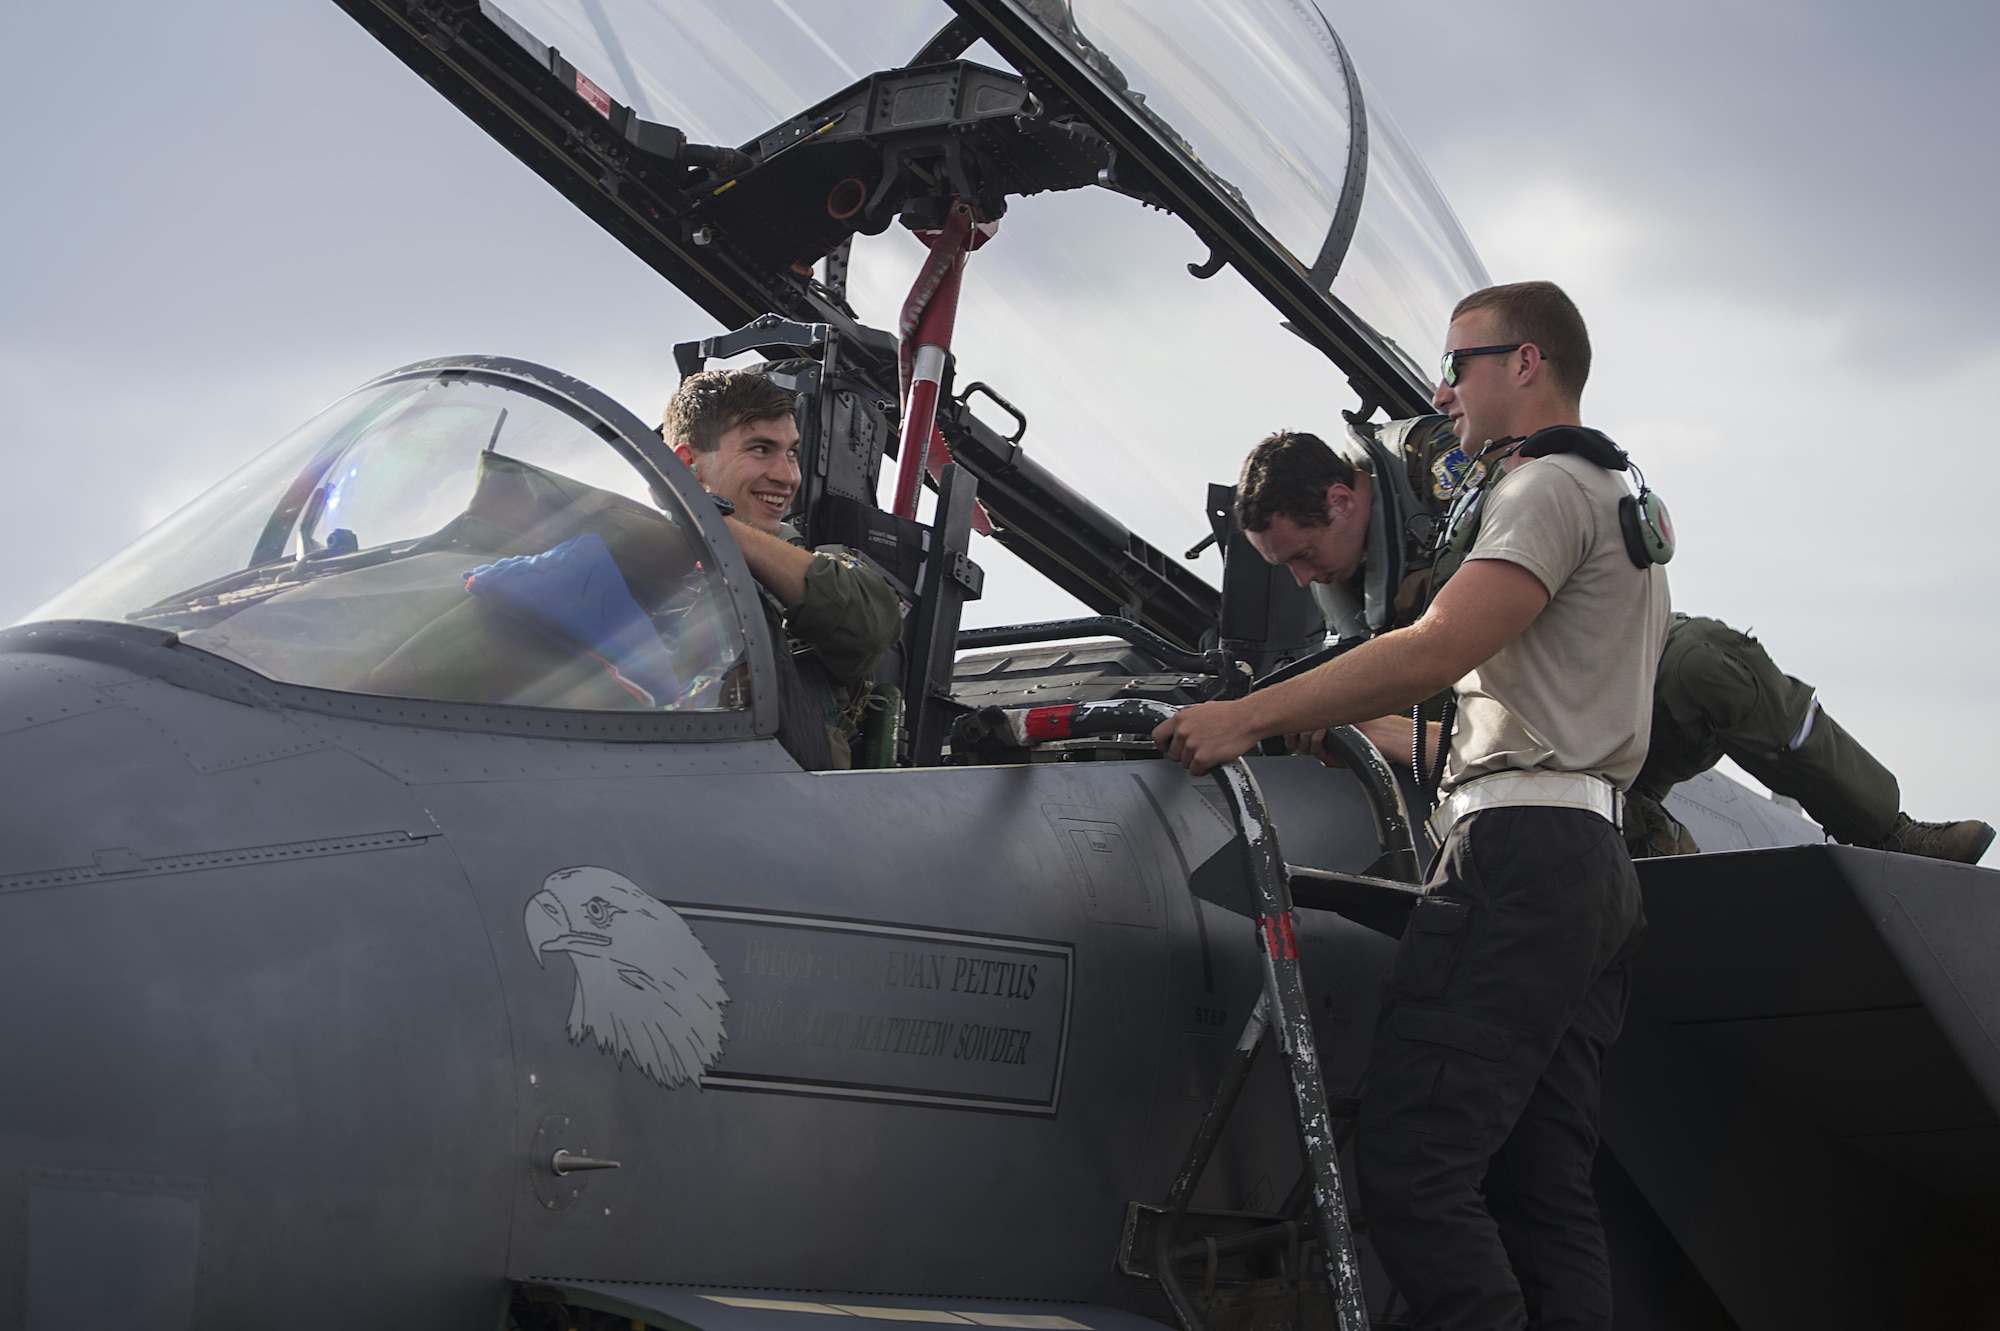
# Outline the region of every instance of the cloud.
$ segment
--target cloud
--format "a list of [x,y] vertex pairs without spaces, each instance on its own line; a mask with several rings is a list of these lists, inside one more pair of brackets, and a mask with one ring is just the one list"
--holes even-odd
[[2000,87],[1984,70],[2000,38],[2000,9],[1957,0],[1884,7],[1857,0],[1748,6],[1717,0],[1669,6],[1610,6],[1563,0],[1522,7],[1481,9],[1438,0],[1391,6],[1328,2],[1325,8],[1427,159],[1491,263],[1489,221],[1475,201],[1547,175],[1578,181],[1649,223],[1651,269],[1660,288],[1713,279],[1776,303],[1815,300],[1833,288],[1857,296],[1871,314],[1854,332],[1874,353],[1917,365],[1949,358],[1985,318],[1991,287],[1982,262],[1989,219],[2000,204],[2000,158],[1978,147],[1969,127],[2000,121]]
[[1508,183],[1504,190],[1487,181],[1488,193],[1467,201],[1480,209],[1479,247],[1497,281],[1519,280],[1533,274],[1561,273],[1564,284],[1581,288],[1626,276],[1640,257],[1659,242],[1657,229],[1643,214],[1619,204],[1607,194],[1561,176]]

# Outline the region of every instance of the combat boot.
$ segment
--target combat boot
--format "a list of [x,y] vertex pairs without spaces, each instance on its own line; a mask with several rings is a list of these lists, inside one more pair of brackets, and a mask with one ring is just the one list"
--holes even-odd
[[1899,812],[1895,823],[1887,833],[1878,839],[1856,840],[1847,844],[1969,864],[1977,862],[1995,839],[1995,829],[1984,821],[1925,822],[1912,819],[1905,813]]

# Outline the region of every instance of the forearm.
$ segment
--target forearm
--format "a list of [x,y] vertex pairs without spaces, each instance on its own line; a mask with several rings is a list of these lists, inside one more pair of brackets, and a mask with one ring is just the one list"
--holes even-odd
[[727,521],[753,576],[786,607],[796,606],[805,596],[805,574],[812,564],[813,554],[731,516]]
[[[1400,767],[1409,769],[1414,738],[1411,721],[1407,715],[1391,715],[1360,723],[1356,727],[1389,761]],[[1427,767],[1436,761],[1436,754],[1442,738],[1442,727],[1437,721],[1425,721],[1424,760]]]
[[1303,676],[1237,700],[1197,704],[1179,712],[1154,730],[1154,742],[1197,775],[1244,753],[1264,738],[1368,721],[1410,706],[1456,683],[1521,631],[1540,611],[1549,596],[1535,575],[1516,565],[1490,559],[1467,565],[1448,585],[1417,624],[1369,642]]

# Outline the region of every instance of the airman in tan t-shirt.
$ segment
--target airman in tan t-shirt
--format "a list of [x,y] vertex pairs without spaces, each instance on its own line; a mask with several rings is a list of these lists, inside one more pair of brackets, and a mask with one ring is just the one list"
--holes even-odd
[[1527,460],[1491,483],[1481,530],[1466,560],[1502,559],[1532,572],[1549,592],[1550,601],[1522,632],[1455,685],[1460,711],[1443,785],[1447,791],[1471,779],[1501,770],[1580,772],[1602,777],[1625,790],[1638,773],[1647,753],[1654,677],[1671,616],[1666,572],[1658,564],[1639,571],[1627,554],[1617,519],[1618,501],[1629,492],[1618,475],[1572,453]]

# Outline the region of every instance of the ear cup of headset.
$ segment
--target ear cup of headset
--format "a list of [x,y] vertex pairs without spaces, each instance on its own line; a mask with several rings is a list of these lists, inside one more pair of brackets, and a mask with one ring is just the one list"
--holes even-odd
[[1664,565],[1670,561],[1676,549],[1671,518],[1664,503],[1657,494],[1643,488],[1638,496],[1626,496],[1619,503],[1620,526],[1627,554],[1636,568],[1645,569],[1655,564]]

